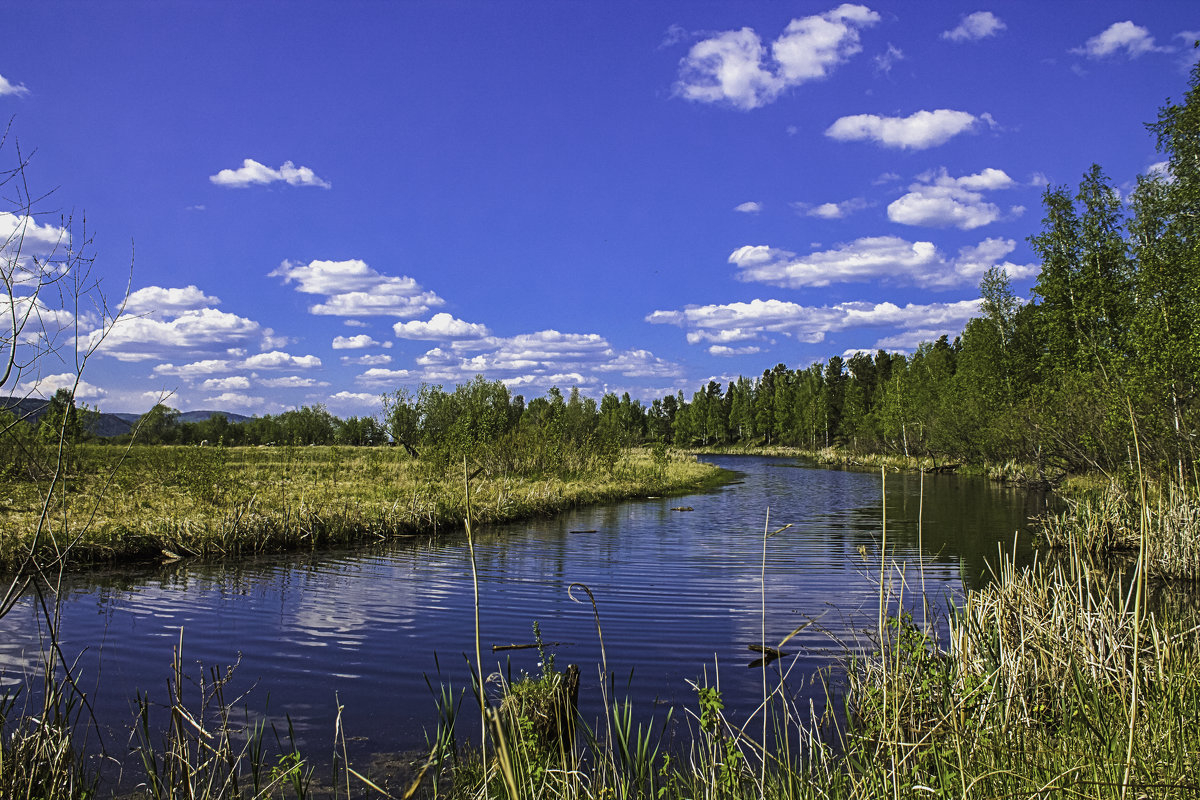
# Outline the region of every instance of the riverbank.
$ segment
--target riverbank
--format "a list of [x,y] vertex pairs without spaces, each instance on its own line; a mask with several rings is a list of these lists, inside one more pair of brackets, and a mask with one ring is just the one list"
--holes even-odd
[[[692,448],[687,451],[697,455],[752,455],[786,457],[804,460],[820,466],[877,471],[882,468],[891,471],[946,473],[983,476],[996,481],[1021,485],[1045,487],[1048,479],[1038,474],[1036,467],[1011,461],[1002,464],[966,462],[932,456],[910,456],[894,453],[862,453],[832,446],[816,450],[782,445],[765,445],[759,446],[729,445],[717,447]],[[1058,482],[1067,476],[1055,476]]]
[[[0,484],[0,567],[11,569],[35,549],[43,564],[60,561],[72,566],[109,562],[188,557],[223,558],[255,553],[317,548],[460,528],[467,513],[462,470],[437,470],[395,448],[283,447],[238,448],[138,446],[128,449],[84,445],[77,450],[47,501],[47,483],[6,478]],[[570,508],[642,497],[675,495],[714,488],[730,481],[733,476],[688,454],[661,449],[626,449],[605,465],[572,475],[515,476],[480,473],[471,476],[471,517],[478,524],[506,522],[554,514]]]

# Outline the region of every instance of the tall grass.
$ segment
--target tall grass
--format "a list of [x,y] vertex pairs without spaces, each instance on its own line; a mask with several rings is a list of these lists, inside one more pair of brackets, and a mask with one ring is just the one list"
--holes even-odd
[[[73,545],[68,556],[75,563],[169,556],[227,557],[276,550],[301,549],[461,528],[467,513],[461,475],[410,458],[395,448],[280,447],[242,448],[135,446],[126,453],[115,448],[83,445],[64,480],[54,486],[50,503],[44,503],[44,488],[38,482],[0,478],[0,570],[28,556],[40,524],[58,530],[71,529]],[[643,496],[677,494],[720,482],[722,471],[675,451],[632,450],[615,455],[611,465],[598,465],[590,472],[568,474],[483,472],[471,483],[472,522],[486,524],[547,515],[572,507]]]
[[[634,726],[635,715],[627,704],[605,702],[606,717],[583,735],[584,748],[528,747],[528,703],[503,703],[487,713],[492,758],[468,754],[434,796],[456,797],[652,798],[1099,797],[1196,797],[1200,788],[1200,658],[1200,616],[1193,610],[1165,619],[1146,609],[1143,570],[1112,572],[1092,565],[1076,551],[1071,557],[1018,570],[1002,553],[988,587],[968,592],[940,625],[923,618],[919,625],[906,611],[904,566],[880,561],[876,649],[847,663],[848,688],[843,707],[797,709],[788,691],[786,670],[764,686],[762,704],[739,722],[725,713],[718,674],[695,683],[697,705],[682,712],[688,728],[682,738],[668,738],[652,721]],[[529,688],[513,686],[506,692],[527,694]],[[557,678],[544,674],[547,687]]]
[[1175,483],[1142,482],[1142,489],[1131,489],[1114,479],[1096,488],[1088,488],[1065,498],[1066,508],[1059,513],[1046,516],[1041,520],[1039,536],[1047,546],[1072,552],[1096,555],[1137,553],[1144,536],[1145,540],[1144,560],[1146,573],[1151,577],[1169,579],[1200,580],[1200,493],[1196,488]]

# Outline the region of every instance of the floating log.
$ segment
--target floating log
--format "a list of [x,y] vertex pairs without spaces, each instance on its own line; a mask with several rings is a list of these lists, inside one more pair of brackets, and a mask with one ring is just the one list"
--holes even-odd
[[770,657],[773,659],[779,658],[788,655],[787,653],[779,649],[773,647],[756,644],[749,644],[747,649]]
[[575,643],[563,642],[544,642],[540,645],[536,643],[522,644],[492,645],[492,652],[532,649],[549,647],[571,646]]
[[674,507],[669,510],[673,511],[684,512],[689,512],[694,510],[691,506],[681,506],[679,507]]
[[764,656],[749,663],[748,667],[753,668],[765,666],[780,658],[790,655],[779,649],[773,647],[756,644],[749,644],[748,649],[753,652],[760,653]]

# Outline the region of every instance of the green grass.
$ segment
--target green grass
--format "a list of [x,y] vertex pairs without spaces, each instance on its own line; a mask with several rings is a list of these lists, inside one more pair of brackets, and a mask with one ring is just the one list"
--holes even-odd
[[1150,576],[1166,579],[1200,580],[1200,494],[1196,489],[1175,484],[1145,483],[1143,500],[1138,489],[1131,490],[1114,480],[1080,487],[1066,496],[1066,507],[1062,512],[1044,517],[1038,534],[1043,543],[1051,548],[1097,556],[1137,552],[1144,534],[1145,540],[1145,567]]
[[[228,557],[276,550],[303,549],[461,528],[465,513],[462,469],[439,470],[412,459],[396,448],[292,447],[247,448],[138,446],[128,449],[81,445],[51,491],[48,480],[0,478],[0,567],[17,565],[33,548],[47,564],[63,551],[71,564],[162,557],[164,552],[181,556]],[[676,494],[713,487],[726,479],[723,471],[675,451],[629,450],[605,464],[571,474],[516,475],[485,471],[472,478],[471,515],[478,525],[551,515],[568,508],[648,496]]]

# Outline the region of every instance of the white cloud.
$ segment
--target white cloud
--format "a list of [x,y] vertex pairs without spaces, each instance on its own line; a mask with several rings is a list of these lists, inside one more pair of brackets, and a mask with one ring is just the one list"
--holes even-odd
[[912,351],[916,350],[919,345],[926,342],[934,342],[944,335],[952,339],[959,334],[965,325],[965,322],[961,324],[937,328],[926,328],[904,331],[894,335],[881,338],[874,345],[875,349]]
[[826,136],[841,141],[873,141],[887,147],[910,149],[925,149],[943,144],[956,135],[971,130],[981,118],[966,112],[944,109],[938,109],[933,111],[919,111],[907,117],[884,117],[868,114],[853,115],[839,118],[825,132]]
[[876,327],[909,328],[946,327],[960,329],[971,317],[978,316],[982,301],[977,299],[946,303],[896,305],[892,303],[847,302],[831,306],[805,306],[786,301],[757,299],[750,302],[739,302],[719,305],[689,306],[677,311],[655,311],[645,319],[649,322],[676,325],[687,330],[687,341],[692,344],[708,343],[724,345],[731,341],[761,340],[772,335],[784,335],[806,343],[822,343],[827,334],[851,329]]
[[71,239],[69,231],[64,227],[38,223],[32,216],[14,214],[10,212],[0,212],[0,254],[10,257],[15,254],[15,245],[19,244],[23,255],[52,253],[62,245],[69,245]]
[[863,6],[846,3],[823,14],[794,19],[768,49],[752,28],[727,31],[694,44],[680,64],[680,77],[674,88],[677,94],[689,100],[708,103],[723,103],[746,111],[773,102],[787,88],[827,76],[835,67],[861,51],[859,29],[879,22],[880,15]]
[[942,33],[941,38],[956,42],[975,41],[997,35],[1008,27],[1005,23],[989,11],[978,11],[963,17],[959,25],[955,28]]
[[[884,281],[936,289],[976,283],[986,270],[1015,248],[1016,243],[1009,239],[987,239],[978,246],[962,248],[956,259],[947,259],[931,241],[911,242],[893,235],[861,238],[838,247],[801,256],[791,252],[760,245],[741,247],[730,255],[729,262],[739,268],[738,279],[792,288],[823,286],[844,282]],[[1036,274],[1036,266],[1005,263],[1001,265],[1014,280]]]
[[372,393],[359,393],[344,391],[339,391],[329,397],[332,404],[339,405],[359,406],[370,405],[378,405],[380,402],[380,395]]
[[188,379],[194,379],[199,377],[227,371],[231,368],[230,361],[221,359],[207,359],[179,366],[169,363],[164,363],[153,367],[153,375],[172,375]]
[[263,397],[245,395],[234,392],[226,392],[202,401],[204,405],[220,409],[239,409],[245,411],[259,411],[268,408],[267,402]]
[[296,376],[283,376],[283,377],[260,379],[258,382],[263,386],[267,388],[307,388],[323,386],[328,386],[328,382],[318,381],[315,379]]
[[383,386],[398,383],[409,383],[419,379],[418,373],[408,370],[391,370],[376,367],[367,370],[355,378],[356,382],[368,386]]
[[436,293],[426,291],[412,278],[405,276],[396,277],[383,275],[359,259],[342,261],[315,260],[306,265],[285,261],[276,269],[269,273],[269,277],[281,277],[286,285],[295,281],[299,292],[326,296],[326,302],[309,306],[310,313],[321,315],[350,316],[373,316],[384,315],[404,318],[420,316],[445,303]]
[[308,167],[296,167],[292,161],[287,161],[277,169],[272,169],[252,159],[246,158],[239,169],[223,169],[208,179],[216,185],[235,188],[242,188],[254,185],[264,185],[276,182],[285,182],[293,186],[315,186],[323,188],[330,188],[331,184],[320,178]]
[[233,376],[222,378],[211,378],[206,380],[201,383],[200,388],[207,391],[220,391],[246,389],[250,389],[250,383],[249,379],[243,376]]
[[544,330],[510,337],[488,337],[483,339],[457,341],[430,350],[416,359],[423,379],[438,382],[452,382],[468,379],[478,374],[504,381],[522,377],[549,387],[551,376],[578,373],[591,381],[596,373],[622,375],[628,377],[675,377],[681,374],[679,367],[640,349],[616,351],[606,339],[596,334],[577,334]]
[[405,339],[428,340],[478,339],[490,336],[491,332],[485,325],[465,322],[446,313],[442,312],[434,315],[429,321],[398,322],[394,324],[393,329],[396,336]]
[[842,219],[855,212],[867,208],[869,204],[864,198],[854,198],[850,200],[839,202],[828,202],[815,205],[799,202],[791,204],[795,210],[805,215],[829,220]]
[[[85,326],[92,324],[92,317],[86,314],[78,318],[70,310],[48,306],[41,297],[13,294],[12,305],[4,310],[4,314],[15,316],[20,329],[19,342],[42,349],[54,346],[54,342],[64,335],[71,336],[76,325]],[[10,316],[5,322],[11,326],[12,321]],[[14,270],[10,275],[19,274],[19,270]],[[20,284],[20,278],[15,278],[14,283]],[[50,292],[45,292],[44,296],[50,296]],[[7,332],[11,333],[11,327]]]
[[[186,310],[174,319],[165,320],[148,317],[123,317],[113,324],[98,352],[126,361],[146,360],[176,349],[192,353],[214,352],[256,340],[268,333],[256,321],[210,308]],[[100,341],[101,331],[90,333],[89,344],[96,344]]]
[[597,380],[588,378],[578,373],[558,373],[548,375],[538,374],[524,375],[502,379],[503,383],[511,389],[517,389],[527,386],[544,387],[557,386],[561,388],[567,386],[576,387],[595,384]]
[[80,378],[74,373],[69,372],[42,377],[35,380],[29,387],[33,393],[46,398],[53,396],[61,388],[74,389],[74,393],[77,400],[97,399],[107,396],[107,391]]
[[1153,177],[1169,180],[1171,179],[1170,165],[1168,161],[1159,161],[1149,165],[1146,169],[1146,176]]
[[21,96],[29,93],[29,89],[22,84],[14,84],[2,75],[0,75],[0,96],[8,95]]
[[246,369],[273,369],[290,368],[307,369],[321,366],[321,360],[314,355],[294,356],[282,351],[277,350],[262,353],[246,358],[239,366]]
[[129,314],[148,314],[156,317],[176,316],[182,312],[208,306],[219,305],[221,301],[216,297],[207,295],[193,284],[183,288],[165,288],[154,286],[145,287],[130,293],[124,310]]
[[372,366],[378,366],[391,363],[392,357],[386,354],[381,354],[377,355],[364,355],[356,357],[344,356],[341,357],[341,362],[349,365]]
[[381,347],[388,348],[392,347],[392,342],[381,342],[377,341],[367,334],[361,334],[348,337],[340,336],[336,336],[332,343],[332,348],[336,350],[341,349],[364,349],[370,347]]
[[963,230],[969,230],[983,226],[1000,219],[1002,212],[996,205],[985,201],[981,191],[1010,188],[1016,184],[1003,170],[988,168],[977,174],[953,178],[944,169],[921,176],[916,183],[910,185],[909,192],[888,205],[888,219],[897,223],[916,226],[947,227],[953,226]]
[[889,42],[887,50],[883,53],[874,57],[877,72],[882,74],[889,75],[895,63],[905,59],[904,52]]
[[742,213],[757,214],[762,210],[762,204],[755,201],[748,201],[735,206],[734,210]]
[[731,347],[724,345],[712,345],[707,348],[707,352],[711,355],[715,356],[724,357],[755,354],[761,352],[761,348],[756,346],[735,347]]
[[1089,39],[1082,47],[1071,49],[1072,53],[1080,54],[1092,59],[1099,59],[1123,53],[1130,58],[1136,58],[1148,52],[1170,52],[1172,48],[1156,46],[1154,38],[1147,29],[1129,20],[1113,24],[1103,32]]

